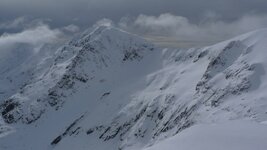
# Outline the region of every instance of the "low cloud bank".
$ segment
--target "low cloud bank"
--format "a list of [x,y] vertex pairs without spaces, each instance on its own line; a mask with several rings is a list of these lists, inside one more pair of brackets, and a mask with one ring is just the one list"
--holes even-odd
[[[56,49],[64,43],[68,41],[74,34],[78,33],[80,29],[76,26],[72,24],[61,28],[54,29],[50,28],[48,24],[47,24],[42,20],[27,20],[23,16],[12,21],[0,24],[0,28],[8,30],[1,35],[0,36],[0,66],[5,67],[9,62],[13,62],[18,64],[29,59],[40,59],[54,53]],[[16,32],[7,32],[9,29],[19,30]]]
[[220,20],[219,16],[209,11],[206,15],[202,21],[198,23],[193,23],[187,18],[181,16],[177,16],[169,13],[165,13],[158,16],[151,16],[142,14],[135,18],[122,18],[118,25],[120,27],[126,30],[144,35],[155,36],[161,36],[170,37],[174,38],[178,40],[191,41],[218,41],[227,39],[240,34],[244,33],[261,28],[267,27],[267,15],[246,15],[234,21],[228,22]]
[[40,25],[42,26],[33,27],[35,28],[25,30],[19,33],[8,34],[8,33],[3,34],[0,38],[0,44],[1,48],[0,49],[8,48],[17,43],[26,44],[28,44],[34,46],[39,46],[46,43],[52,43],[57,41],[62,35],[61,31],[57,30],[58,29],[53,30],[48,27],[47,25]]
[[[28,17],[20,17],[11,21],[5,22],[0,24],[0,29],[7,31],[1,34],[3,35],[0,35],[0,54],[2,58],[6,55],[10,55],[14,49],[19,49],[21,46],[18,47],[18,45],[22,45],[27,48],[27,50],[31,49],[32,52],[38,52],[44,45],[49,44],[54,45],[65,42],[72,37],[72,36],[80,31],[79,27],[73,24],[59,28],[53,29],[48,26],[49,19],[32,19]],[[11,30],[15,31],[17,32],[7,32]],[[23,47],[20,49],[24,49]]]

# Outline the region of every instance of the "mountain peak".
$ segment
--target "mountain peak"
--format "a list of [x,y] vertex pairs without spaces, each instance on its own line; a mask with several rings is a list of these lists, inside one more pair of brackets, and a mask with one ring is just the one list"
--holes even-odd
[[146,53],[150,53],[154,49],[153,45],[141,38],[110,26],[98,26],[93,31],[88,34],[82,34],[81,38],[76,38],[63,46],[56,51],[53,61],[50,66],[44,66],[48,68],[40,69],[45,71],[41,73],[41,75],[28,81],[18,92],[6,100],[2,105],[2,114],[6,122],[11,123],[19,121],[26,123],[31,123],[40,118],[42,114],[46,111],[48,105],[58,108],[65,102],[60,100],[63,97],[70,94],[76,87],[74,86],[81,83],[86,85],[88,80],[92,80],[96,73],[119,67],[125,63],[130,63],[133,61],[141,61],[146,55]]
[[136,35],[132,34],[120,29],[110,25],[100,25],[93,28],[89,29],[83,33],[82,32],[81,36],[71,41],[72,44],[73,42],[75,46],[82,46],[84,43],[93,41],[98,40],[103,40],[103,38],[110,38],[107,40],[119,40],[123,41],[132,40],[136,40],[139,42],[144,42],[149,43],[143,39],[143,38]]
[[[52,149],[59,150],[68,148],[73,149],[85,148],[98,150],[107,149],[115,150],[119,149],[124,150],[133,148],[141,149],[146,146],[151,145],[164,138],[179,134],[194,125],[205,123],[218,123],[224,121],[245,119],[255,122],[262,122],[267,120],[266,112],[267,108],[266,97],[267,84],[266,71],[267,66],[266,55],[266,30],[255,31],[212,46],[202,48],[180,49],[158,49],[141,38],[112,27],[100,26],[89,32],[86,32],[79,37],[62,46],[49,61],[49,65],[41,65],[42,71],[31,70],[33,74],[37,74],[27,81],[25,85],[15,94],[4,101],[0,107],[0,111],[6,124],[4,128],[0,128],[0,132],[11,134],[13,138],[18,139],[16,143],[10,142],[10,138],[4,138],[0,140],[0,145],[6,145],[14,149],[14,145],[23,149],[37,149],[41,146],[45,150],[49,145]],[[19,128],[13,135],[7,126],[12,126]],[[22,125],[18,123],[23,123],[29,125]]]

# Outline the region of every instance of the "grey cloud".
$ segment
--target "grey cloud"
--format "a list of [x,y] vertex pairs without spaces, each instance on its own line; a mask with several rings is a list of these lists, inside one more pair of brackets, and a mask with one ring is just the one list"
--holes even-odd
[[135,17],[140,14],[144,14],[156,16],[168,12],[178,16],[183,16],[187,18],[192,22],[196,23],[201,21],[207,12],[214,12],[219,15],[222,20],[227,21],[232,21],[242,17],[245,13],[266,14],[267,12],[266,6],[267,2],[266,0],[194,0],[55,0],[0,0],[0,12],[1,16],[0,21],[4,22],[18,17],[30,15],[34,18],[51,18],[52,20],[50,24],[54,27],[65,26],[69,24],[76,24],[82,27],[87,27],[93,24],[98,20],[102,18],[109,18],[115,21],[117,21],[124,16]]
[[[0,0],[0,35],[5,32],[12,33],[20,32],[43,24],[49,24],[52,29],[57,29],[70,35],[96,24],[107,23],[116,24],[120,27],[132,32],[146,35],[155,39],[166,40],[170,41],[175,40],[220,40],[230,37],[252,30],[266,26],[267,4],[267,0],[177,0],[55,0]],[[104,20],[101,18],[110,18]]]
[[[5,67],[10,65],[15,67],[19,65],[21,65],[20,62],[30,60],[37,60],[43,58],[47,56],[52,56],[56,49],[68,40],[68,36],[65,33],[63,29],[51,29],[48,25],[44,24],[40,24],[40,25],[33,27],[25,29],[23,31],[16,33],[4,33],[4,34],[0,36],[0,62],[1,66],[5,71]],[[35,64],[30,63],[29,64],[25,64],[23,65],[30,66]],[[11,64],[5,64],[7,63],[13,63]],[[10,61],[10,60],[14,60],[15,61]]]
[[119,26],[131,32],[135,32],[143,35],[152,37],[155,36],[171,37],[181,41],[218,41],[227,39],[240,34],[261,28],[267,27],[267,15],[246,15],[236,20],[229,22],[222,20],[218,19],[218,17],[214,14],[210,13],[206,20],[199,23],[194,23],[190,22],[188,18],[180,16],[173,15],[169,13],[165,13],[158,16],[139,15],[136,19],[130,19],[124,18],[119,22]]
[[112,20],[105,18],[102,19],[96,22],[93,26],[94,27],[102,25],[109,26],[116,26]]
[[24,25],[26,21],[26,19],[23,15],[22,17],[17,18],[11,21],[8,21],[0,24],[0,29],[10,29],[17,28]]
[[[23,30],[23,31],[16,33],[6,33],[0,36],[0,61],[4,61],[7,59],[18,59],[12,57],[18,56],[13,54],[24,54],[29,56],[37,53],[45,47],[49,45],[55,48],[59,45],[67,41],[67,36],[59,29],[51,29],[48,25],[42,24],[42,25]],[[46,53],[51,52],[56,49],[50,50],[44,50],[48,52],[44,52]]]
[[73,24],[69,24],[71,25],[68,25],[62,28],[62,30],[73,33],[79,32],[80,30],[81,29],[77,26]]
[[50,43],[55,42],[56,39],[60,39],[59,38],[62,33],[58,30],[52,30],[46,25],[41,25],[43,26],[34,27],[36,28],[26,30],[20,33],[10,34],[5,34],[0,37],[0,40],[1,50],[4,46],[4,48],[9,47],[16,43],[22,43],[29,44],[35,46],[37,46],[46,43]]
[[0,23],[0,35],[6,32],[7,33],[17,33],[27,29],[29,29],[47,24],[52,21],[49,19],[43,19],[45,18],[39,19],[41,18],[36,19],[28,16],[21,16],[17,18],[15,18],[15,19]]

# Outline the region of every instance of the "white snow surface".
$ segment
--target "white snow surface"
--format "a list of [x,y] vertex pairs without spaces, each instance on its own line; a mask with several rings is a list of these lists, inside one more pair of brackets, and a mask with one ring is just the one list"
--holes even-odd
[[[267,148],[265,142],[267,130],[266,126],[267,114],[267,79],[266,75],[267,63],[267,29],[251,32],[212,46],[202,48],[180,49],[161,49],[156,47],[139,37],[116,28],[108,26],[100,26],[95,29],[84,33],[61,47],[52,55],[44,58],[31,67],[31,76],[18,78],[15,83],[0,79],[1,87],[0,111],[2,115],[0,122],[0,150],[95,150],[132,150],[143,149],[147,150],[172,149],[182,149],[187,150],[196,149],[199,145],[199,150],[206,149],[248,149],[253,148],[262,150]],[[12,70],[15,65],[5,65],[10,64],[7,59],[0,64]],[[1,74],[1,79],[13,73],[9,70],[8,74]],[[19,73],[24,72],[24,68],[19,66]]]
[[266,150],[267,145],[266,138],[267,140],[267,135],[262,133],[266,133],[267,129],[267,125],[262,125],[254,122],[242,121],[234,121],[230,122],[227,122],[219,124],[204,124],[192,126],[191,128],[186,129],[180,133],[151,147],[143,149],[146,150],[181,150],[225,150],[251,150],[255,149],[260,150]]

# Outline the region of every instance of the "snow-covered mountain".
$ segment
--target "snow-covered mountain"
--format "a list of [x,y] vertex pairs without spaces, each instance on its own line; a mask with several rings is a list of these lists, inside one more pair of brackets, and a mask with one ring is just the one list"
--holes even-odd
[[[2,96],[0,109],[2,118],[0,122],[0,149],[17,150],[41,149],[46,150],[66,150],[70,149],[85,150],[93,149],[98,150],[136,150],[146,148],[154,150],[164,147],[168,141],[160,143],[166,138],[173,137],[170,141],[174,139],[178,141],[190,129],[194,132],[202,124],[217,124],[234,120],[245,120],[259,124],[267,120],[267,83],[266,72],[267,66],[266,53],[267,29],[258,30],[209,47],[185,49],[164,49],[158,48],[139,37],[116,28],[108,26],[100,26],[91,31],[88,31],[59,48],[54,54],[37,59],[33,66],[24,68],[19,66],[20,72],[30,71],[30,75],[26,77],[18,76],[16,83],[0,80]],[[8,60],[1,62],[0,66],[7,66]],[[267,130],[264,123],[259,131]],[[267,136],[259,136],[259,142]],[[15,67],[10,65],[7,69],[11,70]],[[2,78],[9,75],[3,73]],[[253,130],[249,124],[247,129]],[[12,71],[7,72],[12,75]]]

